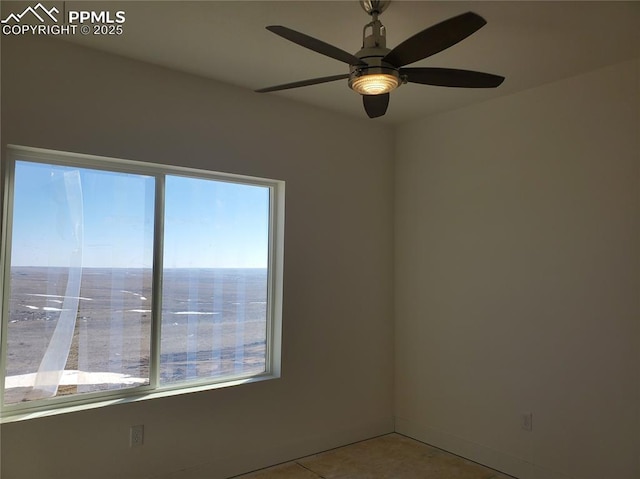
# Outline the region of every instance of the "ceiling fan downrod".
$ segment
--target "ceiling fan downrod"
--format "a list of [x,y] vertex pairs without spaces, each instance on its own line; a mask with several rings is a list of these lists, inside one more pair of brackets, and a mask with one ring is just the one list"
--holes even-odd
[[[388,8],[391,0],[360,0],[360,4],[364,11],[368,13],[372,17],[372,21],[364,26],[363,31],[363,37],[362,48],[379,48],[386,49],[386,30],[378,18],[379,15]],[[372,30],[370,34],[368,34],[368,29]]]

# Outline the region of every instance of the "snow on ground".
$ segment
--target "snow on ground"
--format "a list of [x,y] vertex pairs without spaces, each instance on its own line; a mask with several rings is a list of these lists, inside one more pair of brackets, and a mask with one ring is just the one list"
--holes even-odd
[[[65,370],[60,381],[60,385],[79,385],[102,384],[113,384],[130,385],[145,384],[149,379],[132,377],[128,375],[108,372],[90,372],[75,370]],[[21,375],[7,376],[5,380],[5,389],[21,387],[34,387],[37,373],[30,373]]]

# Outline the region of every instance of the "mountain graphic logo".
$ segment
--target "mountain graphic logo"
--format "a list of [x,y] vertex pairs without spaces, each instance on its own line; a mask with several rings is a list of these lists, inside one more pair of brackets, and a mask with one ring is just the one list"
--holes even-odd
[[38,3],[35,7],[28,6],[22,13],[18,14],[12,13],[8,15],[6,19],[1,20],[0,23],[6,24],[12,21],[16,23],[20,23],[27,14],[30,13],[42,23],[46,22],[46,17],[48,17],[52,20],[57,23],[58,21],[57,17],[53,15],[57,13],[58,15],[59,11],[56,7],[52,7],[50,10],[43,6],[42,3]]

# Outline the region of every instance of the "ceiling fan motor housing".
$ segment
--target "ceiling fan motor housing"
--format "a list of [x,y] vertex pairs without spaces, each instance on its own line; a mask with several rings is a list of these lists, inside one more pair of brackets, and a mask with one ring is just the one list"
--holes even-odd
[[355,55],[363,60],[369,65],[365,66],[359,66],[361,65],[350,66],[349,87],[353,89],[353,84],[359,77],[370,75],[392,75],[397,81],[398,85],[403,83],[397,68],[381,60],[385,56],[378,54],[374,56],[367,56],[363,57],[359,55],[362,51]]

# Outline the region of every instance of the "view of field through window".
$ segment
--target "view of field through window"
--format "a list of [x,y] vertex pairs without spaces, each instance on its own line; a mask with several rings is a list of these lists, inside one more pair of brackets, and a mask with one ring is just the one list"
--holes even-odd
[[[157,176],[22,161],[15,161],[10,286],[8,299],[4,395],[4,405],[82,393],[117,390],[149,385],[156,374],[160,386],[221,379],[260,373],[267,368],[269,220],[270,189],[266,186],[219,181],[214,179],[164,175],[162,272],[154,276],[153,267],[156,221],[155,199]],[[154,277],[162,281],[160,308],[156,315],[160,322],[159,371],[153,371]]]

